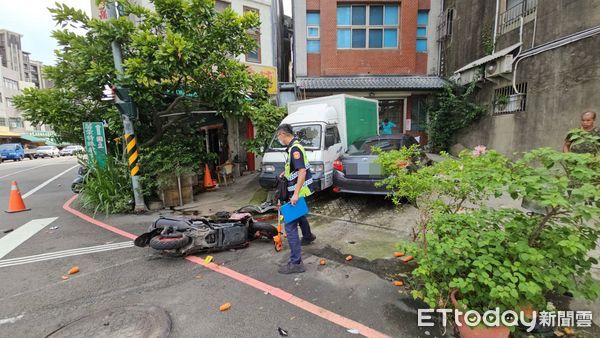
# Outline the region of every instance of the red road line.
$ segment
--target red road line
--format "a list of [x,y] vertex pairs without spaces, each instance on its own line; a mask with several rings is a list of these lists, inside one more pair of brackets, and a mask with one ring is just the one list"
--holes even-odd
[[[275,287],[233,270],[213,263],[207,263],[199,257],[195,256],[188,256],[185,259],[191,262],[205,267],[213,271],[228,277],[259,290],[270,294],[280,299],[301,309],[318,316],[333,323],[348,329],[355,329],[359,331],[361,335],[368,337],[379,337],[383,338],[388,336],[367,326],[335,313],[309,302],[279,288]],[[63,205],[63,209],[72,214],[88,222],[125,237],[134,240],[137,236],[95,219],[72,208],[71,205],[78,195],[76,195],[71,198]]]

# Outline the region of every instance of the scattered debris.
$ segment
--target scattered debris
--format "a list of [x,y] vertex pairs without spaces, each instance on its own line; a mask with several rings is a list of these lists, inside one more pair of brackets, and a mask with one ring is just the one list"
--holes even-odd
[[69,277],[65,275],[63,276],[62,277],[63,280],[68,280],[69,278]]
[[561,337],[565,336],[565,333],[559,330],[555,330],[554,333],[555,336],[557,337]]
[[80,270],[78,266],[73,266],[70,270],[69,268],[68,275],[72,275],[77,273],[81,271]]
[[423,332],[425,333],[425,335],[429,336],[430,334],[430,332],[428,331]]
[[206,256],[205,260],[204,258],[204,263],[207,264],[211,263],[213,261],[214,257],[212,256]]
[[570,336],[575,335],[575,330],[573,328],[569,327],[565,327],[563,330],[565,334],[569,335]]
[[281,337],[282,336],[288,336],[288,332],[280,327],[278,327],[278,331]]
[[403,281],[395,281],[392,283],[396,286],[402,286],[404,285]]
[[229,303],[225,303],[220,306],[219,310],[223,312],[224,311],[226,311],[230,309],[231,308],[231,304]]
[[357,329],[349,329],[346,331],[352,334],[360,334],[359,330]]
[[319,263],[319,264],[323,266],[324,265],[326,265],[326,260],[325,259],[321,259]]
[[346,261],[350,261],[354,258],[350,255],[349,255],[345,258]]
[[301,280],[301,278],[299,277],[297,277],[293,280],[296,282],[302,281]]
[[267,295],[269,294],[269,291],[265,291],[264,294]]
[[292,320],[293,320],[297,317],[293,316],[289,319]]
[[196,279],[202,279],[202,275],[201,274],[197,274],[199,275],[195,276]]
[[404,253],[402,252],[394,252],[394,257],[400,257],[404,256]]
[[11,228],[11,229],[2,230],[4,231],[2,232],[6,234],[11,232],[15,230]]
[[353,241],[349,241],[346,243],[350,244],[354,244],[357,242]]
[[52,230],[50,231],[55,230],[59,229],[59,227],[57,226],[52,226],[54,227],[50,227],[49,230]]
[[406,263],[414,259],[414,257],[409,255],[410,256],[406,256],[400,259],[405,263]]

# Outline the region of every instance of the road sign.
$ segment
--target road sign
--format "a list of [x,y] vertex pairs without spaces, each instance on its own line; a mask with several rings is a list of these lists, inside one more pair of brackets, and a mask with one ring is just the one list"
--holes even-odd
[[103,122],[84,122],[83,125],[85,145],[86,151],[89,158],[94,158],[103,169],[106,164],[107,149],[106,144],[106,139],[104,131]]

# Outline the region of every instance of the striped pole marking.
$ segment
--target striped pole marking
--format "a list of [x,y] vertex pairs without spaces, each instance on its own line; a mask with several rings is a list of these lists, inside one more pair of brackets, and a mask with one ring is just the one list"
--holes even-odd
[[137,176],[139,173],[138,157],[137,140],[134,134],[125,134],[126,145],[130,172],[130,176]]

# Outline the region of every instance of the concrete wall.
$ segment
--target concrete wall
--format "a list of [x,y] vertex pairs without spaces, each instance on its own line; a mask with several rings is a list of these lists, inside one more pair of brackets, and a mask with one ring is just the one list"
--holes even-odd
[[450,39],[445,42],[444,47],[442,51],[445,63],[444,75],[450,77],[454,71],[485,55],[482,36],[486,34],[493,35],[493,31],[495,14],[495,1],[491,0],[445,0],[443,9],[454,8],[453,32]]
[[[516,83],[527,82],[526,110],[507,115],[495,116],[491,115],[494,89],[511,84],[509,80],[495,84],[487,80],[479,84],[481,88],[478,94],[478,101],[489,108],[483,119],[458,135],[455,141],[470,148],[482,143],[508,155],[541,147],[561,148],[567,131],[578,126],[581,113],[585,110],[600,111],[600,96],[598,92],[600,85],[600,58],[598,54],[600,47],[600,34],[580,41],[524,59],[519,62],[516,74]],[[600,24],[600,5],[598,1],[586,0],[568,1],[542,1],[538,2],[537,22],[532,21],[524,25],[523,36],[523,50]],[[465,39],[464,44],[457,44],[453,46],[450,54],[461,61],[452,60],[452,64],[460,66],[465,62],[465,52],[461,51],[478,46],[475,40]],[[497,37],[497,50],[519,41],[519,28]],[[471,24],[455,24],[456,29],[463,30]],[[483,18],[486,23],[490,18]],[[481,3],[474,0],[470,3]]]
[[294,36],[293,39],[293,50],[294,58],[295,76],[303,77],[308,75],[307,64],[307,47],[306,36],[307,32],[306,23],[306,0],[296,0],[292,1],[293,11]]

